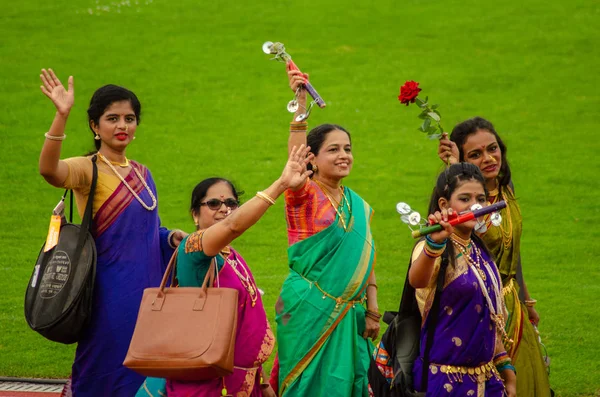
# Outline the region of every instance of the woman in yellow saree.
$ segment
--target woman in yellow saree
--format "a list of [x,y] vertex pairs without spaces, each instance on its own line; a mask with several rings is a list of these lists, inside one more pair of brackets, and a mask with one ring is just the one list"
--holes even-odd
[[[367,338],[376,338],[379,331],[379,315],[377,304],[377,289],[374,271],[375,249],[370,229],[372,209],[361,197],[350,189],[341,185],[342,179],[350,173],[353,160],[349,133],[340,126],[329,124],[318,126],[306,136],[307,122],[292,122],[289,141],[289,148],[307,142],[315,156],[310,165],[313,172],[312,179],[295,191],[288,189],[285,193],[289,246],[288,253],[289,275],[285,281],[276,307],[277,334],[279,345],[279,392],[281,396],[320,396],[360,397],[369,395],[367,374],[371,345]],[[288,72],[292,90],[300,89],[300,109],[306,104],[306,93],[302,87],[307,76],[296,70]]]

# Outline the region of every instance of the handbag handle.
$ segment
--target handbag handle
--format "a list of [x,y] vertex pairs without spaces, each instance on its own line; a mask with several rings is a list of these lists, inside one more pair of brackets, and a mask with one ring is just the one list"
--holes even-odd
[[[155,298],[152,303],[152,311],[161,311],[165,298],[166,294],[165,290],[167,281],[171,272],[174,276],[176,269],[176,260],[178,253],[178,249],[176,249],[171,257],[160,284],[159,290]],[[215,258],[213,258],[200,290],[197,298],[194,302],[193,311],[202,311],[206,302],[207,290],[213,283],[216,264]]]

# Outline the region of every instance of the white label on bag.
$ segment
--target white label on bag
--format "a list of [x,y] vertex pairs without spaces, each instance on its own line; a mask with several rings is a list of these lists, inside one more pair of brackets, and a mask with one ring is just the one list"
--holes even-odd
[[69,279],[71,268],[71,262],[67,253],[63,251],[56,251],[49,262],[42,277],[39,290],[39,296],[43,299],[53,298],[55,296],[61,291]]
[[31,287],[34,288],[36,287],[39,274],[40,265],[35,265],[34,269],[34,273],[32,277]]

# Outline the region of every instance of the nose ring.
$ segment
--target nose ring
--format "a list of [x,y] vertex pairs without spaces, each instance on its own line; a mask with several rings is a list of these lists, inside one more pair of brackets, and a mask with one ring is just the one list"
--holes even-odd
[[125,127],[125,131],[128,132],[128,126],[126,123]]

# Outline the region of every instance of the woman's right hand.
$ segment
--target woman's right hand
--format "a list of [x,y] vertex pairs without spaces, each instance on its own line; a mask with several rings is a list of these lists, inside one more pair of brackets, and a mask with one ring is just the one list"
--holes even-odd
[[441,137],[439,142],[438,151],[438,155],[441,160],[448,165],[455,164],[459,162],[459,152],[457,144],[448,139],[448,133],[444,132]]
[[74,91],[73,76],[69,76],[68,81],[68,90],[66,90],[52,69],[42,69],[42,74],[39,75],[43,84],[40,86],[41,90],[46,96],[52,100],[58,112],[62,115],[68,115],[74,103]]
[[307,170],[307,164],[311,161],[314,156],[310,151],[310,147],[302,145],[299,148],[293,147],[289,154],[289,158],[279,179],[285,190],[286,189],[290,189],[295,190],[300,187],[306,182],[307,178],[311,175],[312,171]]
[[298,69],[289,69],[289,65],[287,70],[289,82],[290,87],[294,93],[301,87],[301,94],[307,92],[303,89],[303,85],[308,82],[308,74],[304,74]]
[[448,223],[448,219],[454,212],[451,207],[447,209],[442,209],[442,211],[437,211],[433,214],[430,214],[428,218],[430,224],[435,224],[439,223],[443,228],[441,231],[432,233],[430,235],[431,239],[437,243],[442,243],[453,233],[454,229],[452,225]]

